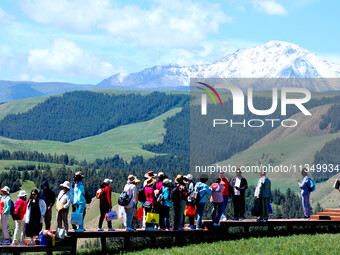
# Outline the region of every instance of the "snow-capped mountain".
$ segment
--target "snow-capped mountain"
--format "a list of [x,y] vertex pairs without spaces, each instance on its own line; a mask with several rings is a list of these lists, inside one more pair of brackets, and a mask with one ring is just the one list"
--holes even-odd
[[[190,78],[340,78],[340,66],[324,60],[317,55],[310,52],[302,48],[295,44],[278,41],[271,41],[267,43],[250,49],[240,50],[226,56],[211,64],[187,66],[181,66],[176,64],[160,65],[145,69],[139,72],[127,74],[118,73],[102,81],[98,85],[105,88],[114,87],[142,89],[188,86],[190,82]],[[318,87],[312,87],[316,91],[340,90],[340,84],[333,83],[328,85],[324,84],[322,88]],[[260,86],[256,89],[269,89]]]

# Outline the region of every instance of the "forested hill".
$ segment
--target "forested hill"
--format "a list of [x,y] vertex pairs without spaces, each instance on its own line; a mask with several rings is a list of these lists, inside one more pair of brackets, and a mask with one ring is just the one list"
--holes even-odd
[[49,140],[67,142],[73,141],[82,138],[96,135],[117,127],[123,125],[149,120],[175,107],[180,107],[185,105],[189,99],[188,95],[179,95],[167,94],[159,92],[153,92],[147,95],[133,94],[111,95],[86,91],[75,91],[66,93],[61,96],[52,97],[34,107],[26,113],[14,114],[9,115],[0,121],[0,136],[22,140]]

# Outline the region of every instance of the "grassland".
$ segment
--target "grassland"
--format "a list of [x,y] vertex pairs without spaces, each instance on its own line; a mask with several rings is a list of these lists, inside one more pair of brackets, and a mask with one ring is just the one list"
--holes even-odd
[[[124,254],[139,255],[148,255],[152,254],[167,255],[181,254],[185,255],[208,254],[240,254],[245,255],[262,254],[266,254],[270,255],[274,254],[291,255],[308,255],[312,254],[319,255],[327,254],[331,255],[339,254],[340,244],[339,240],[340,238],[340,234],[323,234],[309,235],[305,234],[303,235],[294,235],[282,237],[283,236],[273,237],[253,238],[228,241],[222,241],[210,243],[193,244],[183,247],[176,247],[161,249],[146,249],[141,251],[124,253]],[[79,253],[83,255],[88,254],[86,255],[98,254],[99,249],[95,249],[88,251],[80,251]],[[111,254],[109,251],[107,254]]]
[[152,157],[157,154],[142,149],[142,144],[149,143],[159,143],[163,141],[163,136],[165,133],[164,122],[167,118],[172,116],[179,112],[182,108],[175,108],[149,121],[132,124],[116,128],[103,133],[99,135],[77,140],[69,143],[41,140],[43,141],[38,141],[16,140],[0,137],[0,149],[4,149],[12,151],[36,151],[46,153],[68,154],[68,155],[80,160],[86,159],[88,161],[92,161],[98,158],[111,157],[118,153],[124,160],[129,160],[136,155],[141,155],[146,158]]

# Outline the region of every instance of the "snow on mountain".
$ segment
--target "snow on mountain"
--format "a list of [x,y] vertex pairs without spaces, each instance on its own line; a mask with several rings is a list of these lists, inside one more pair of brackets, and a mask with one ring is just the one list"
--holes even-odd
[[[250,49],[240,50],[226,56],[211,64],[187,66],[181,66],[177,64],[159,65],[145,69],[139,72],[127,74],[118,73],[102,81],[98,85],[105,88],[112,87],[132,88],[141,89],[188,86],[190,82],[190,78],[340,78],[340,66],[324,60],[317,55],[310,52],[302,48],[295,44],[278,41],[271,41],[267,43]],[[321,87],[313,87],[314,91],[340,90],[340,84],[325,84]],[[261,87],[257,87],[257,89],[268,89]]]

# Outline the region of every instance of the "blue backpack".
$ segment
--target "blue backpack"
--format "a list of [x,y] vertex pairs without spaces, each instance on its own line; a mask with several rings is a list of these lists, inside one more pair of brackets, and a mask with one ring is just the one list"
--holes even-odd
[[309,181],[309,190],[310,192],[314,192],[316,188],[315,184],[310,178]]

